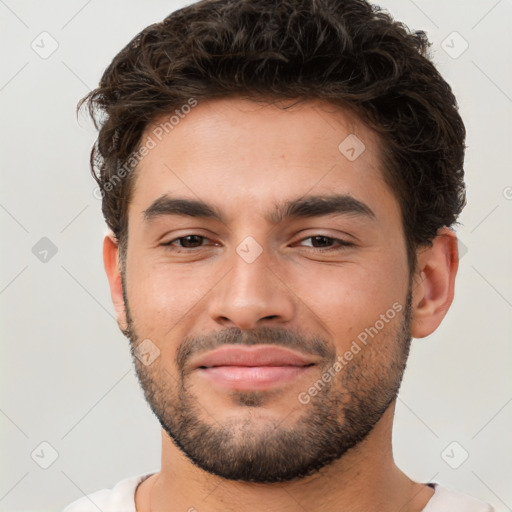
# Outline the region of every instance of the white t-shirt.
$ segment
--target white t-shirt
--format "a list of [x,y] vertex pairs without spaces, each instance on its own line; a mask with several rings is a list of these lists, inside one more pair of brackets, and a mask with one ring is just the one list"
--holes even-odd
[[[135,501],[135,492],[138,485],[154,473],[150,473],[125,479],[116,484],[112,489],[105,489],[81,498],[67,506],[62,512],[96,512],[100,511],[105,512],[136,512]],[[430,485],[436,490],[422,512],[493,512],[494,510],[490,505],[468,495],[444,487],[435,483]]]

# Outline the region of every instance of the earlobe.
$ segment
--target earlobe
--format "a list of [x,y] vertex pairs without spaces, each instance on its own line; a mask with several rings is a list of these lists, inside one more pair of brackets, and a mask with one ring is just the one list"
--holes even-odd
[[418,253],[418,264],[416,273],[413,280],[413,295],[411,333],[413,338],[421,338],[429,335],[438,327],[446,314],[453,300],[454,294],[455,279],[458,267],[458,254],[457,237],[451,229],[444,227],[439,230],[436,237],[432,241],[432,245],[420,249]]
[[104,238],[103,247],[103,256],[104,266],[109,283],[112,301],[116,312],[118,326],[121,330],[125,330],[127,326],[126,315],[122,286],[121,275],[119,267],[119,253],[118,242],[113,233],[109,232]]

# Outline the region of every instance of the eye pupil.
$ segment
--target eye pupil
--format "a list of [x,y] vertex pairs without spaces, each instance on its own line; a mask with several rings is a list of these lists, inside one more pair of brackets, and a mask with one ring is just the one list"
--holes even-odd
[[201,245],[202,237],[198,235],[189,235],[185,237],[180,238],[182,247],[188,247],[186,248],[194,247],[198,245]]
[[[312,237],[312,245],[316,247],[322,247],[329,246],[331,243],[332,239],[328,237],[324,236],[316,236]],[[321,243],[314,245],[316,244],[314,243],[319,241]]]

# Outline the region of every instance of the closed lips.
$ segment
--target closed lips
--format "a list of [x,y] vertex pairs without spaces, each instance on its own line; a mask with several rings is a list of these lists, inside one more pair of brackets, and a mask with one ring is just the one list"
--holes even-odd
[[232,346],[222,347],[199,358],[192,363],[194,368],[202,369],[219,366],[243,366],[250,367],[273,366],[291,366],[300,367],[311,366],[316,363],[307,357],[290,350],[279,347],[271,346]]

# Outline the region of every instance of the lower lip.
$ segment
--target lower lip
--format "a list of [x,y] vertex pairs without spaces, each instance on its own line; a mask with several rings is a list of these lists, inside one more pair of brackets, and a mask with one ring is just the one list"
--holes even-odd
[[213,382],[233,389],[242,390],[259,390],[268,388],[279,384],[283,384],[293,380],[305,374],[312,366],[263,366],[259,367],[237,366],[218,366],[207,368],[199,368],[200,373]]

